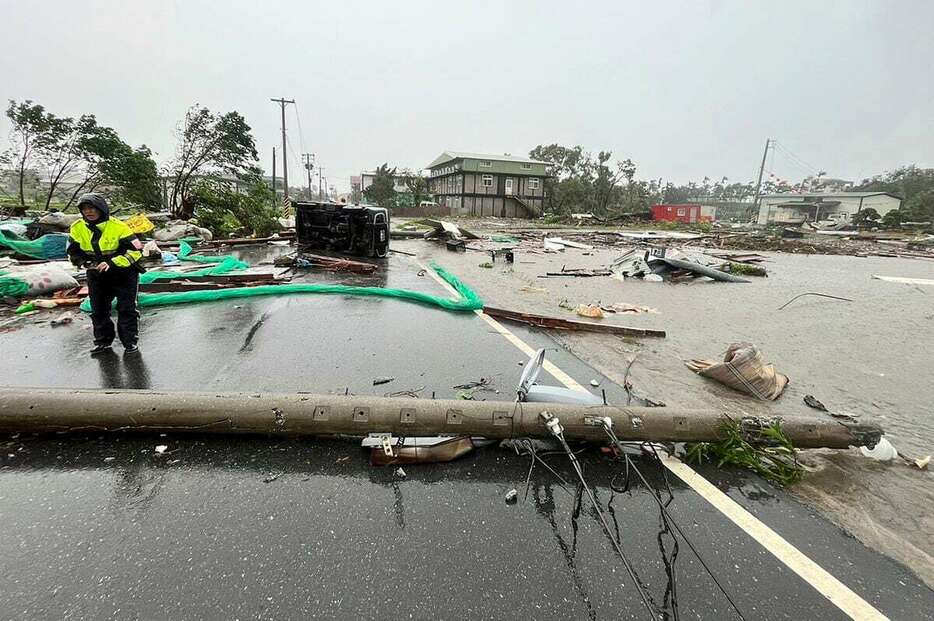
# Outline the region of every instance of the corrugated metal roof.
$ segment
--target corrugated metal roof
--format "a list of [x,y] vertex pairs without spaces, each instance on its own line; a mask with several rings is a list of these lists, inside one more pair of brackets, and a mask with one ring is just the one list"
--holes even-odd
[[762,195],[761,198],[774,198],[785,199],[798,198],[802,199],[807,198],[856,198],[880,195],[887,195],[902,200],[901,196],[892,193],[879,191],[875,192],[837,192],[823,193],[819,192],[807,193],[791,193],[769,194]]
[[528,158],[508,155],[499,155],[449,151],[445,151],[432,162],[428,167],[431,168],[456,159],[467,159],[497,161],[503,162],[526,163],[541,164],[548,165],[548,162],[541,161]]

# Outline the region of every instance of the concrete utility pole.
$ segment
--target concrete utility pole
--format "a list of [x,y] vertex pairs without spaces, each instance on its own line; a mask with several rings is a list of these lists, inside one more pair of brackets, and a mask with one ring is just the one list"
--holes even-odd
[[274,197],[274,205],[277,201],[278,196],[276,186],[276,150],[273,146],[272,161],[272,186]]
[[[723,437],[723,424],[734,420],[719,411],[674,408],[626,407],[483,401],[416,399],[302,394],[192,393],[137,390],[97,390],[38,388],[0,388],[0,432],[41,432],[125,430],[207,433],[253,433],[290,436],[343,434],[362,435],[371,432],[390,432],[397,435],[419,436],[443,434],[474,435],[495,438],[550,436],[542,412],[558,418],[568,438],[607,442],[602,419],[608,416],[617,435],[622,440],[668,442],[716,441]],[[780,422],[781,428],[797,448],[875,446],[883,433],[879,425],[838,420],[828,416],[791,416]],[[759,432],[771,424],[770,419],[745,415],[742,419],[743,436],[753,444],[769,443]]]
[[772,141],[771,139],[767,139],[761,163],[757,181],[754,202],[755,207],[758,211],[762,180],[767,156]]
[[319,200],[323,200],[323,194],[322,175],[324,168],[319,166],[318,169],[318,190]]
[[307,173],[307,185],[308,199],[311,200],[312,196],[312,172],[314,168],[314,164],[315,158],[314,154],[304,153],[303,158],[304,163]]
[[295,104],[295,100],[287,100],[283,98],[276,99],[272,97],[271,101],[279,103],[281,108],[281,121],[282,143],[282,153],[284,189],[283,199],[288,199],[289,194],[288,177],[288,169],[286,131],[285,104]]

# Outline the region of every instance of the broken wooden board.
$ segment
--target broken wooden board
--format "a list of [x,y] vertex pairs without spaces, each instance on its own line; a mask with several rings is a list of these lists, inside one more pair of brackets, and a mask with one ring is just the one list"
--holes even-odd
[[564,319],[514,311],[485,306],[483,312],[488,315],[495,318],[522,323],[548,329],[585,331],[615,334],[623,336],[633,336],[666,337],[666,331],[641,328],[637,328]]

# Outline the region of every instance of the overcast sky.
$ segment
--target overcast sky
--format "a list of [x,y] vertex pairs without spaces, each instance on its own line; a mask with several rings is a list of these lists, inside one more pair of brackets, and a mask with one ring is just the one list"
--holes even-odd
[[934,4],[931,0],[764,2],[618,2],[433,2],[113,1],[0,2],[4,51],[0,58],[0,95],[4,99],[33,99],[60,116],[92,113],[134,145],[148,144],[163,163],[175,152],[174,127],[189,106],[197,102],[219,112],[238,110],[252,127],[264,169],[270,171],[272,147],[279,144],[280,109],[268,98],[283,96],[297,100],[297,109],[288,109],[291,186],[301,174],[299,151],[316,152],[326,174],[341,191],[349,187],[349,176],[382,163],[421,169],[444,150],[523,154],[538,144],[582,145],[636,161],[639,176],[682,182],[706,176],[744,181],[754,178],[766,138],[774,138],[800,162],[778,149],[768,167],[782,178],[801,179],[813,166],[835,177],[857,179],[913,162],[934,167]]

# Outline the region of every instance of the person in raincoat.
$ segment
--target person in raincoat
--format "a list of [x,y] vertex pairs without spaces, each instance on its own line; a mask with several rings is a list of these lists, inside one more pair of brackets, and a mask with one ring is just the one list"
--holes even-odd
[[[142,245],[133,231],[123,222],[110,216],[110,210],[106,200],[100,193],[88,193],[79,198],[78,207],[83,217],[71,226],[68,255],[74,265],[87,267],[87,283],[91,307],[94,343],[91,356],[111,351],[113,339],[118,335],[126,354],[138,354],[139,316],[137,301],[139,274],[144,271],[140,264]],[[116,332],[111,316],[111,310],[116,299],[117,321]]]

